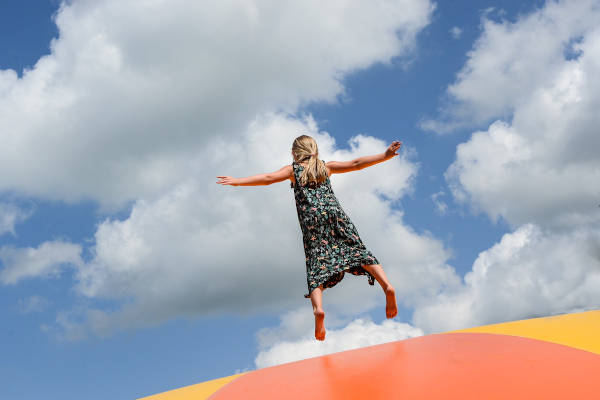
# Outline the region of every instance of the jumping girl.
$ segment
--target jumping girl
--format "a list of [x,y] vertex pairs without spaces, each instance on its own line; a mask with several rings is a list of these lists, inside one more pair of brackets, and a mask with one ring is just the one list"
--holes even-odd
[[249,186],[266,185],[290,179],[294,194],[299,223],[302,231],[306,265],[308,293],[303,296],[311,299],[315,321],[315,339],[325,340],[324,313],[322,306],[322,292],[327,288],[331,288],[342,280],[346,272],[356,275],[367,275],[369,285],[374,285],[374,279],[380,284],[386,296],[386,318],[393,318],[398,314],[394,287],[390,284],[382,267],[377,259],[364,245],[355,226],[340,205],[332,189],[329,178],[333,173],[344,173],[359,170],[393,158],[402,143],[395,140],[384,153],[360,157],[350,161],[332,161],[326,162],[318,158],[318,148],[316,142],[311,136],[303,135],[295,139],[292,146],[293,162],[272,173],[261,174],[243,178],[235,178],[227,176],[218,176],[218,184],[238,186]]

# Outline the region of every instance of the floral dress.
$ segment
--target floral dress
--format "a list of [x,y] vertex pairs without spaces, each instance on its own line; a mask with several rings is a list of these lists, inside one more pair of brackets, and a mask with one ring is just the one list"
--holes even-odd
[[378,260],[364,245],[355,226],[340,205],[332,189],[329,177],[323,182],[314,188],[300,185],[300,175],[304,167],[294,161],[292,164],[295,182],[290,183],[294,193],[298,218],[302,232],[306,265],[308,293],[303,296],[309,299],[311,291],[323,284],[323,288],[329,288],[334,286],[343,279],[345,271],[356,275],[367,275],[369,284],[374,286],[374,277],[361,265],[380,264]]

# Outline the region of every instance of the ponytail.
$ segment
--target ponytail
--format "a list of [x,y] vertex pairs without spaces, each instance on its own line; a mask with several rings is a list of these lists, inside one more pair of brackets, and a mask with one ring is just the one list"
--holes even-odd
[[316,187],[327,179],[328,175],[324,162],[318,158],[318,150],[317,145],[313,138],[307,135],[302,135],[295,139],[292,147],[292,151],[296,158],[302,162],[307,161],[307,166],[305,167],[300,175],[300,185],[314,188]]
[[303,186],[307,186],[311,188],[315,188],[320,184],[325,181],[328,176],[323,160],[318,159],[318,154],[311,154],[307,157],[308,161],[307,167],[305,167],[300,176],[300,184]]

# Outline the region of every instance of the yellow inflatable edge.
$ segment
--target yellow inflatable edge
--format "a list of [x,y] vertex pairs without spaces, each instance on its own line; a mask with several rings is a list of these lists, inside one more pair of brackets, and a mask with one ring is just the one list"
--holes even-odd
[[507,322],[445,332],[443,333],[459,333],[464,332],[491,333],[525,337],[565,345],[598,354],[600,354],[600,310],[592,310],[583,312],[558,315]]

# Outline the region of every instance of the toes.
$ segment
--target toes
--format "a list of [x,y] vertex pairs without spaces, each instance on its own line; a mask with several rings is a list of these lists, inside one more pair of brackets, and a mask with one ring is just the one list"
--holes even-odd
[[386,317],[389,318],[394,318],[397,314],[397,308],[386,308]]

